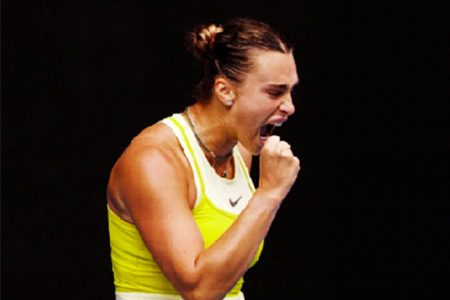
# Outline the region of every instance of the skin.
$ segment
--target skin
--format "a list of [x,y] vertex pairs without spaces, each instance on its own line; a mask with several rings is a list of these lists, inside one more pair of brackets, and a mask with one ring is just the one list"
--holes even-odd
[[[176,138],[168,127],[160,122],[146,129],[135,138],[119,159],[113,168],[108,186],[108,202],[111,209],[126,221],[135,224],[147,246],[165,275],[185,299],[222,299],[246,271],[270,227],[280,205],[295,181],[300,169],[299,159],[293,155],[289,145],[276,136],[263,139],[258,132],[264,124],[286,120],[295,110],[290,93],[298,79],[293,55],[269,51],[253,51],[250,56],[254,66],[239,85],[220,76],[215,80],[213,97],[207,104],[198,102],[190,108],[190,114],[199,135],[207,146],[218,155],[226,154],[237,144],[249,167],[252,155],[260,154],[260,173],[259,184],[250,202],[230,228],[209,248],[205,250],[202,237],[193,219],[192,212],[195,202],[196,190],[191,168]],[[231,159],[225,158],[216,162],[216,169],[226,169],[233,175],[234,165]]]

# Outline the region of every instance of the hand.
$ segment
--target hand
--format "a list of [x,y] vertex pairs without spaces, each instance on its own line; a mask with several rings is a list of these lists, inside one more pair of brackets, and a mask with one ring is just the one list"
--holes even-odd
[[292,152],[290,145],[286,141],[281,141],[279,136],[274,135],[268,138],[263,147],[260,153],[260,174],[258,190],[262,193],[266,194],[272,200],[277,202],[279,206],[290,190],[296,179],[300,168],[300,161]]

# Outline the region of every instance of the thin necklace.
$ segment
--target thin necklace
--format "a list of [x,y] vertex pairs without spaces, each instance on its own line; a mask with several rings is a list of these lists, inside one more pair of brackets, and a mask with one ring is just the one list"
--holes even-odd
[[[188,121],[189,125],[191,128],[197,141],[202,148],[212,157],[213,161],[213,168],[217,167],[216,166],[216,159],[221,158],[228,158],[232,155],[232,151],[222,156],[217,156],[213,151],[208,148],[200,138],[196,131],[193,123],[190,117],[189,113],[189,109],[190,108],[186,107],[185,111],[184,111]],[[226,166],[221,175],[223,177],[227,177],[227,173]]]

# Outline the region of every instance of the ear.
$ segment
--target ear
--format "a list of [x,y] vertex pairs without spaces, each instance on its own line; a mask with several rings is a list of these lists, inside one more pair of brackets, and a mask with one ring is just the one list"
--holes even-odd
[[235,95],[235,89],[233,85],[230,81],[225,78],[221,77],[217,77],[215,80],[214,85],[214,91],[215,95],[225,106],[230,107],[233,105],[236,96]]

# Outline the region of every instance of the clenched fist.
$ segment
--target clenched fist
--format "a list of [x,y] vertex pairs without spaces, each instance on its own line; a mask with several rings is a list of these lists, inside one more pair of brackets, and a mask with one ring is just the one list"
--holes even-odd
[[286,196],[294,183],[300,169],[300,161],[293,153],[289,144],[285,141],[281,141],[279,136],[274,135],[268,138],[263,147],[260,153],[260,170],[258,190],[280,204]]

